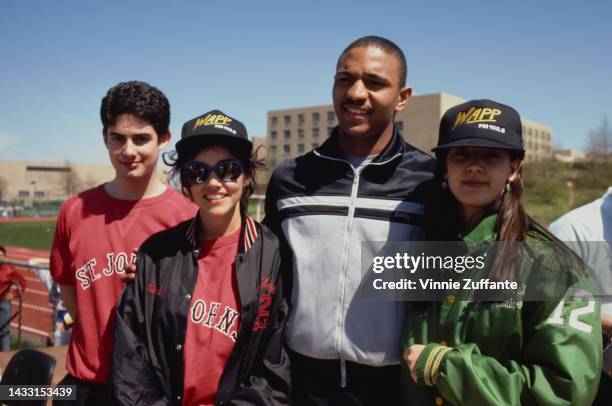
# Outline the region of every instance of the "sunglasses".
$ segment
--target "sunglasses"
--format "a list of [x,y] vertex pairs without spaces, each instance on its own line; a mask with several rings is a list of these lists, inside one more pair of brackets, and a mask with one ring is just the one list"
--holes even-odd
[[190,184],[201,184],[205,183],[213,172],[214,172],[218,179],[224,183],[236,181],[244,171],[242,162],[238,160],[223,160],[212,166],[202,162],[196,161],[192,161],[184,164],[181,170],[182,175],[186,182]]

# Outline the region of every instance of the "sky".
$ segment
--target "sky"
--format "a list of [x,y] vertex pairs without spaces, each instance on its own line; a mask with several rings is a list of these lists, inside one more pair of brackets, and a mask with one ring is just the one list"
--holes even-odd
[[612,120],[612,2],[605,0],[581,2],[539,0],[503,2],[457,1],[339,1],[121,1],[89,2],[65,0],[50,1],[0,0],[0,160],[96,163],[109,161],[102,141],[99,113],[100,101],[110,87],[121,81],[143,80],[161,89],[171,102],[173,142],[179,139],[182,123],[215,107],[245,122],[250,135],[266,136],[266,111],[331,103],[331,91],[336,59],[347,44],[364,35],[378,35],[391,39],[403,49],[408,61],[408,81],[416,94],[444,92],[466,99],[489,98],[515,107],[524,117],[553,126],[553,144],[557,147],[584,149],[588,132],[599,126],[605,114]]

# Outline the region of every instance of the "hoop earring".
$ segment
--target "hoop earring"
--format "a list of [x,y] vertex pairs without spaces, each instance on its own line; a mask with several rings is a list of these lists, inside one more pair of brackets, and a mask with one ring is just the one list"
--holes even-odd
[[508,192],[510,191],[511,187],[511,182],[509,181],[508,180],[505,186],[505,191]]
[[446,190],[448,187],[448,185],[446,181],[442,181],[441,184],[441,188],[442,190]]

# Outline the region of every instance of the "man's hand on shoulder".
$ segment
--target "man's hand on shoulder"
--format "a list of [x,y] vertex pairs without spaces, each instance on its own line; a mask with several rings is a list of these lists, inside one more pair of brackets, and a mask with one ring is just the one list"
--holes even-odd
[[[126,266],[125,271],[122,275],[119,276],[120,280],[125,283],[128,283],[132,281],[136,278],[136,272],[137,268],[136,259],[135,261],[130,263]],[[138,248],[133,248],[132,253],[136,255],[138,254]]]

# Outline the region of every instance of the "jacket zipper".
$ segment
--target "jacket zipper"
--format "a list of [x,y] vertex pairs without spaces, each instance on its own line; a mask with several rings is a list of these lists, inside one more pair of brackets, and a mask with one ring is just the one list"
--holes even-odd
[[352,167],[354,174],[354,178],[352,186],[349,208],[344,253],[342,263],[342,268],[339,300],[339,317],[340,327],[339,332],[338,351],[340,355],[341,365],[341,387],[345,388],[347,384],[346,381],[346,371],[345,360],[342,351],[343,331],[345,319],[344,315],[345,295],[345,290],[347,282],[348,262],[348,257],[350,249],[353,220],[355,209],[355,202],[357,195],[359,182],[360,172]]
[[340,386],[345,389],[347,385],[346,366],[346,361],[342,352],[342,338],[345,319],[344,308],[346,283],[348,268],[348,257],[350,249],[351,235],[357,195],[358,191],[359,181],[361,172],[370,165],[377,166],[383,165],[401,156],[401,152],[396,154],[385,161],[375,163],[369,162],[358,170],[346,160],[325,156],[314,150],[315,155],[327,159],[347,163],[351,169],[354,175],[351,191],[347,221],[346,236],[342,264],[340,291],[338,299],[339,303],[339,337],[337,350],[340,356]]

